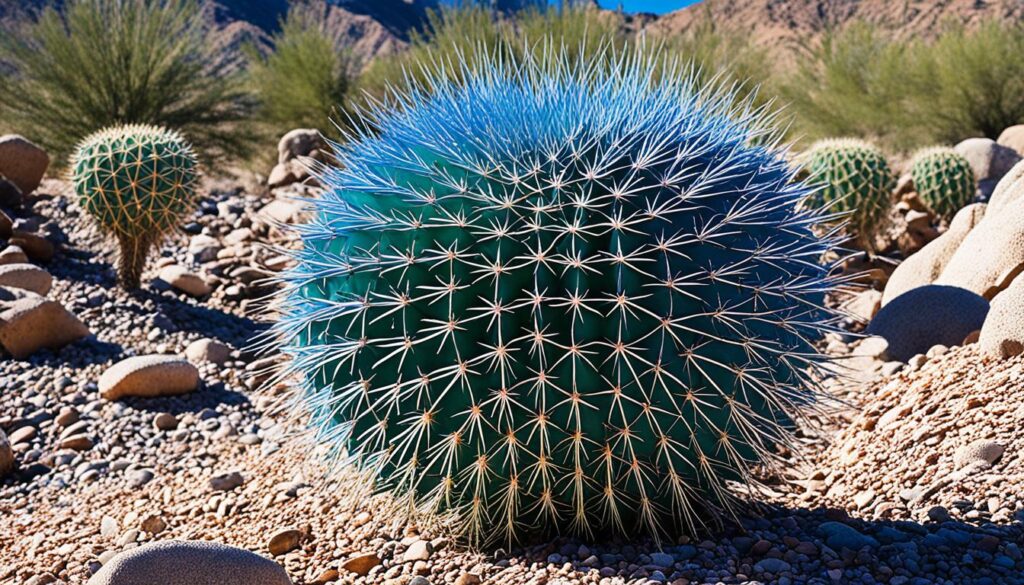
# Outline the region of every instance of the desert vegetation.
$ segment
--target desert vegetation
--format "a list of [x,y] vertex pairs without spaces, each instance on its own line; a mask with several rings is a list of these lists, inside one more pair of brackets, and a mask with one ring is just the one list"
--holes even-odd
[[[1024,583],[1024,497],[1024,130],[1018,58],[1024,31],[1014,19],[943,26],[914,37],[864,22],[848,22],[783,55],[701,8],[657,18],[565,2],[443,4],[429,14],[406,0],[373,0],[396,20],[323,1],[69,0],[0,13],[0,370],[0,582],[18,585],[195,585],[371,585],[806,583]],[[236,12],[271,5],[277,23]],[[743,21],[753,24],[766,7],[752,2]]]

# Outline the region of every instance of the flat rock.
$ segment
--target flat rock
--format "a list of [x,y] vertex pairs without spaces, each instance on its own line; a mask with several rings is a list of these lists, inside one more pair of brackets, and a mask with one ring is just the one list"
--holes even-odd
[[381,559],[374,553],[366,553],[352,556],[341,564],[341,568],[346,571],[353,573],[359,576],[365,576],[369,574],[371,570],[381,564]]
[[887,355],[893,359],[905,362],[915,355],[927,353],[934,345],[955,346],[961,344],[968,335],[982,326],[989,309],[989,303],[983,298],[968,290],[950,286],[928,285],[913,289],[897,297],[881,309],[871,322],[866,331],[870,335],[882,336],[888,343]]
[[28,195],[37,189],[50,163],[50,159],[47,153],[41,148],[22,136],[14,134],[0,136],[0,174],[17,187],[23,195]]
[[69,312],[59,303],[45,299],[29,292],[30,295],[7,302],[0,302],[3,309],[0,313],[0,343],[15,359],[23,359],[44,348],[56,350],[89,335],[90,331],[79,319]]
[[46,271],[34,265],[25,263],[7,264],[0,265],[0,286],[5,286],[19,288],[44,296],[49,292],[52,286],[52,276]]
[[186,268],[176,264],[163,267],[159,273],[159,278],[174,288],[180,291],[195,297],[202,297],[211,293],[212,289],[208,283],[200,276],[192,272]]
[[292,551],[299,547],[301,542],[304,537],[304,533],[300,530],[291,528],[279,530],[279,531],[272,535],[268,543],[268,550],[272,556],[278,556]]
[[148,355],[128,358],[119,362],[105,371],[100,378],[98,383],[101,396],[109,400],[115,400],[128,396],[151,397],[177,395],[192,392],[198,387],[200,376],[197,368],[186,360],[174,356],[158,355]]
[[289,585],[291,581],[284,569],[272,561],[249,551],[217,543],[197,541],[164,541],[142,545],[120,553],[108,562],[88,581],[88,585]]

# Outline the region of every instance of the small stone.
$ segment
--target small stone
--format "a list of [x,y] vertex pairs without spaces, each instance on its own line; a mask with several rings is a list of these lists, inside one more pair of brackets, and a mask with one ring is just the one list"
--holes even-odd
[[463,573],[456,579],[454,585],[481,585],[482,581],[480,576],[474,573]]
[[420,576],[416,576],[409,581],[409,585],[431,585],[431,582],[426,577]]
[[759,561],[754,565],[754,569],[759,572],[766,573],[770,573],[775,575],[790,570],[791,566],[786,562],[781,559],[773,558],[768,557]]
[[957,469],[961,469],[975,463],[984,463],[990,466],[1001,457],[1005,448],[1001,445],[993,441],[983,439],[975,441],[965,446],[960,447],[954,454],[954,464]]
[[655,552],[650,554],[652,564],[664,568],[670,568],[674,566],[675,560],[673,556],[667,553],[661,552]]
[[949,521],[951,518],[947,508],[940,506],[934,506],[928,510],[927,517],[932,521],[938,523],[943,523]]
[[417,540],[410,545],[403,555],[403,559],[405,563],[421,560],[425,561],[428,560],[433,552],[433,547],[429,541],[421,540]]
[[367,553],[352,556],[342,564],[341,568],[349,572],[354,573],[359,576],[365,576],[369,574],[371,570],[381,564],[380,558],[374,553]]
[[120,533],[120,527],[117,521],[113,518],[109,516],[105,516],[101,519],[100,528],[100,533],[102,537],[109,539],[115,539]]
[[282,555],[298,548],[301,542],[304,537],[304,533],[299,530],[290,528],[278,531],[271,537],[268,543],[268,549],[271,555],[275,556]]
[[153,420],[153,426],[156,430],[163,431],[168,431],[176,429],[179,423],[178,419],[170,413],[163,412],[156,415]]
[[66,428],[78,422],[80,418],[78,411],[70,407],[62,407],[58,415],[55,420],[56,424],[62,428]]
[[166,266],[159,271],[159,278],[172,287],[178,290],[194,297],[203,297],[209,295],[212,291],[210,285],[200,276],[190,271],[186,268],[180,265],[175,264]]
[[245,480],[244,476],[239,471],[233,471],[216,475],[210,478],[209,483],[210,487],[215,491],[230,491],[244,484]]
[[84,434],[78,434],[62,439],[59,443],[59,447],[63,449],[68,449],[78,451],[83,451],[91,449],[93,446],[93,442],[91,438]]
[[177,395],[192,392],[199,386],[199,373],[195,366],[184,360],[173,356],[159,355],[147,355],[125,359],[106,370],[100,378],[98,385],[101,396],[108,400],[115,400],[128,396],[151,397]]
[[159,534],[167,528],[167,523],[160,515],[150,514],[143,518],[140,524],[141,529],[144,531],[154,535]]
[[313,585],[325,585],[328,583],[336,581],[340,578],[340,573],[335,569],[327,569],[320,574],[313,582]]
[[141,487],[150,482],[154,478],[154,474],[151,470],[145,469],[131,471],[128,477],[129,481],[129,485],[136,488]]
[[222,365],[231,357],[231,348],[224,344],[212,339],[202,339],[193,342],[186,347],[184,354],[193,363],[206,362]]

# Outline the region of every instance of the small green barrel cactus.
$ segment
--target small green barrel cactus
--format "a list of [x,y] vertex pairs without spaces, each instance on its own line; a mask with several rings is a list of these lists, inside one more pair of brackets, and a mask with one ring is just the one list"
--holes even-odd
[[915,189],[921,198],[929,208],[942,218],[948,220],[960,209],[970,203],[974,197],[976,189],[975,176],[968,160],[952,148],[939,146],[921,150],[912,157],[910,172]]
[[537,533],[676,533],[711,524],[742,495],[756,468],[771,463],[804,406],[815,398],[814,372],[823,360],[814,343],[836,318],[823,302],[835,279],[821,261],[837,242],[813,229],[822,213],[800,205],[813,189],[799,180],[754,108],[732,110],[733,96],[714,93],[671,65],[658,76],[660,58],[639,50],[587,57],[614,60],[572,64],[564,51],[554,65],[466,58],[460,83],[441,75],[398,96],[400,107],[369,111],[350,140],[334,148],[338,166],[319,170],[324,196],[310,202],[314,219],[296,229],[303,242],[283,280],[273,347],[293,357],[283,375],[303,380],[298,395],[322,441],[413,509],[454,515],[469,538],[503,540]]
[[808,200],[808,204],[834,214],[838,219],[846,221],[847,230],[863,249],[874,250],[873,237],[884,224],[891,206],[891,197],[897,181],[882,152],[876,147],[862,140],[849,138],[822,140],[816,143],[802,156],[800,161],[811,182],[819,185],[819,190]]
[[102,227],[116,238],[119,246],[118,279],[122,287],[131,290],[139,287],[142,273],[150,249],[179,224],[194,207],[198,167],[197,160],[189,144],[176,132],[148,125],[124,125],[101,130],[84,139],[77,149],[72,160],[73,184],[80,204]]

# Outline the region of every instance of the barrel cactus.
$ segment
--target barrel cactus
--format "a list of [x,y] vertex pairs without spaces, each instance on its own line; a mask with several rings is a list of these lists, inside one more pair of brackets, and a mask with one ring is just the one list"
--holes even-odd
[[138,288],[147,257],[151,248],[180,223],[194,207],[198,164],[190,145],[176,132],[148,125],[126,125],[104,129],[85,138],[78,147],[72,159],[72,180],[79,203],[98,223],[101,229],[114,235],[119,245],[118,278],[120,285],[129,290]]
[[826,210],[845,223],[848,231],[863,249],[874,250],[873,237],[884,225],[891,207],[891,195],[898,181],[890,168],[883,153],[876,147],[864,141],[850,138],[819,140],[800,158],[806,173],[811,181],[819,185],[817,192],[807,201],[810,205]]
[[969,204],[975,196],[975,176],[968,160],[950,147],[934,147],[920,151],[912,158],[910,171],[916,191],[928,207],[942,218],[948,220],[960,209]]
[[820,261],[836,242],[813,229],[821,213],[800,204],[814,189],[796,180],[760,110],[730,107],[732,96],[707,91],[674,65],[657,77],[658,57],[638,49],[621,56],[594,55],[582,64],[469,60],[461,83],[440,75],[396,93],[397,106],[361,112],[363,122],[344,145],[335,145],[338,166],[318,170],[325,194],[311,203],[312,220],[296,228],[303,242],[285,276],[271,345],[292,357],[282,375],[303,380],[295,395],[332,451],[419,513],[443,513],[470,540],[510,539],[537,532],[663,534],[712,523],[740,502],[755,467],[771,463],[788,440],[794,419],[817,395],[813,375],[823,360],[813,343],[835,319],[822,300],[835,282]]

